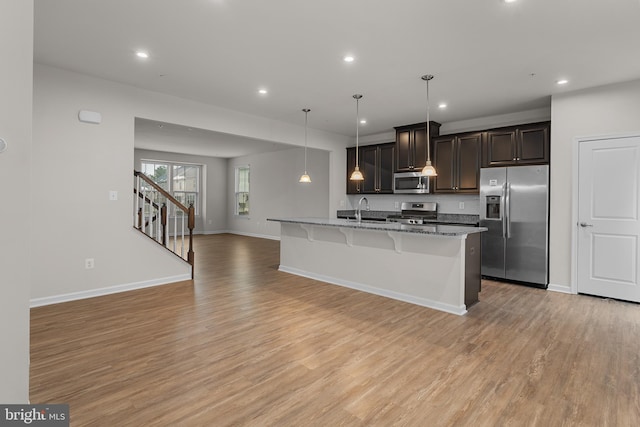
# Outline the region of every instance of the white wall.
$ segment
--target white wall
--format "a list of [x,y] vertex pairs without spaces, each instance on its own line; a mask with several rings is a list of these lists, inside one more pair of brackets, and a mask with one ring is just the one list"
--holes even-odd
[[[39,242],[34,247],[30,265],[35,265],[31,298],[39,299],[49,298],[63,294],[84,293],[98,289],[141,284],[183,276],[190,271],[188,267],[153,243],[141,237],[132,227],[132,171],[134,163],[134,122],[137,117],[228,133],[263,140],[303,146],[304,128],[175,97],[144,90],[35,63],[34,70],[33,183],[53,183],[54,191],[38,191],[30,208],[40,216],[32,225]],[[335,161],[339,162],[339,180],[332,177],[324,194],[335,207],[344,196],[344,150],[350,139],[310,129],[308,139],[309,147],[339,150],[336,155],[330,154],[330,170],[336,170]],[[77,114],[80,108],[100,112],[104,121],[99,125],[78,123]],[[108,200],[109,190],[118,190],[120,197],[115,203]],[[95,269],[85,270],[84,259],[95,258]]]
[[571,205],[572,193],[578,184],[572,182],[573,170],[573,151],[578,137],[621,134],[625,133],[640,132],[640,80],[605,86],[553,96],[552,103],[550,195],[550,284],[566,289],[570,287],[572,265],[571,249],[572,217]]
[[0,137],[8,143],[8,148],[0,154],[0,223],[3,227],[0,248],[0,338],[0,402],[5,404],[18,403],[27,403],[29,398],[29,311],[30,277],[33,264],[30,248],[30,234],[33,218],[30,206],[31,191],[30,182],[32,131],[33,14],[34,6],[32,0],[9,0],[0,2],[0,47],[2,67],[0,67],[0,91],[2,98],[0,105]]
[[203,166],[202,189],[203,196],[201,209],[196,218],[196,227],[194,232],[198,234],[211,234],[227,231],[227,195],[228,191],[227,172],[227,159],[204,156],[199,156],[180,154],[149,150],[135,149],[135,170],[141,170],[141,159],[158,160],[198,164]]
[[[298,179],[304,171],[304,148],[292,149],[240,157],[229,160],[227,179],[229,184],[228,203],[228,229],[234,233],[275,238],[280,237],[280,223],[267,221],[267,218],[300,217],[335,217],[336,210],[331,211],[330,197],[329,152],[315,149],[308,149],[308,173],[312,179],[311,183],[299,183]],[[235,197],[235,168],[242,165],[250,165],[250,196],[249,200],[250,210],[248,217],[239,217],[234,215]]]

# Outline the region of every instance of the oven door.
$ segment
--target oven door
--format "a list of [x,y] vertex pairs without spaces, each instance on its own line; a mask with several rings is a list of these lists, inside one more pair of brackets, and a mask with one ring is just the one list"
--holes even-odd
[[405,193],[422,194],[429,193],[430,189],[429,182],[429,177],[420,175],[420,172],[406,172],[402,173],[398,173],[394,174],[394,193]]

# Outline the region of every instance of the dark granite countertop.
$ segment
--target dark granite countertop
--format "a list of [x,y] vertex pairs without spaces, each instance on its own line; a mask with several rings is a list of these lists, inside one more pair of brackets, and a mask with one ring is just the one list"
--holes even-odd
[[[429,222],[437,223],[456,224],[477,225],[479,222],[479,215],[441,213],[437,213],[437,219]],[[387,217],[400,215],[400,211],[376,211],[372,210],[370,211],[362,210],[362,220],[370,220],[385,221]],[[350,219],[355,218],[355,210],[337,210],[337,218]]]
[[413,225],[371,220],[364,220],[360,222],[348,219],[310,218],[268,218],[267,221],[274,221],[284,223],[292,223],[323,226],[361,229],[383,231],[390,231],[411,233],[433,235],[455,237],[465,236],[472,233],[487,231],[485,227],[476,227],[468,225],[447,225],[435,223],[431,225]]

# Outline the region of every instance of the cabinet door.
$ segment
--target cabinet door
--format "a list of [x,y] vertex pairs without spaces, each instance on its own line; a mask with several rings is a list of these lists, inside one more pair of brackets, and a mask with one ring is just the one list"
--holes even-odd
[[367,146],[361,147],[360,156],[360,169],[364,176],[364,180],[361,184],[362,193],[376,193],[378,186],[377,168],[378,146]]
[[549,163],[549,123],[544,123],[527,126],[521,126],[518,130],[518,162],[531,164],[540,163]]
[[347,148],[347,156],[346,169],[347,173],[346,178],[346,194],[356,194],[360,193],[360,188],[361,182],[357,181],[352,181],[349,179],[351,175],[355,168],[356,156],[356,151],[355,147]]
[[397,161],[396,170],[399,171],[409,171],[412,165],[412,159],[411,150],[412,146],[411,141],[411,129],[404,129],[402,130],[397,130],[396,135],[396,157]]
[[488,131],[486,134],[486,140],[484,146],[484,167],[514,165],[515,164],[517,155],[516,150],[516,128],[508,130],[502,130]]
[[383,144],[379,146],[379,163],[378,174],[379,180],[378,187],[379,193],[393,193],[394,166],[395,158],[394,160],[395,147],[395,143],[388,144]]
[[413,143],[412,145],[413,155],[412,170],[421,170],[425,166],[426,162],[427,154],[426,127],[419,127],[412,130]]
[[482,138],[482,133],[474,133],[457,137],[457,176],[456,191],[463,193],[479,193],[479,177],[481,156]]
[[455,153],[456,137],[453,135],[449,136],[438,137],[433,139],[434,151],[434,166],[438,174],[435,178],[434,193],[450,193],[455,191],[454,189],[456,181],[455,173],[456,171],[456,158]]

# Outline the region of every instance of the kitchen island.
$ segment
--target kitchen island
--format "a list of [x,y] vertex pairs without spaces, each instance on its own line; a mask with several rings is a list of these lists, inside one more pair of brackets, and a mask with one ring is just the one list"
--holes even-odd
[[286,272],[399,300],[459,315],[465,314],[468,307],[477,302],[480,288],[481,234],[487,228],[468,226],[434,225],[412,225],[374,221],[359,221],[344,219],[310,218],[279,218],[267,220],[281,222],[280,271]]

